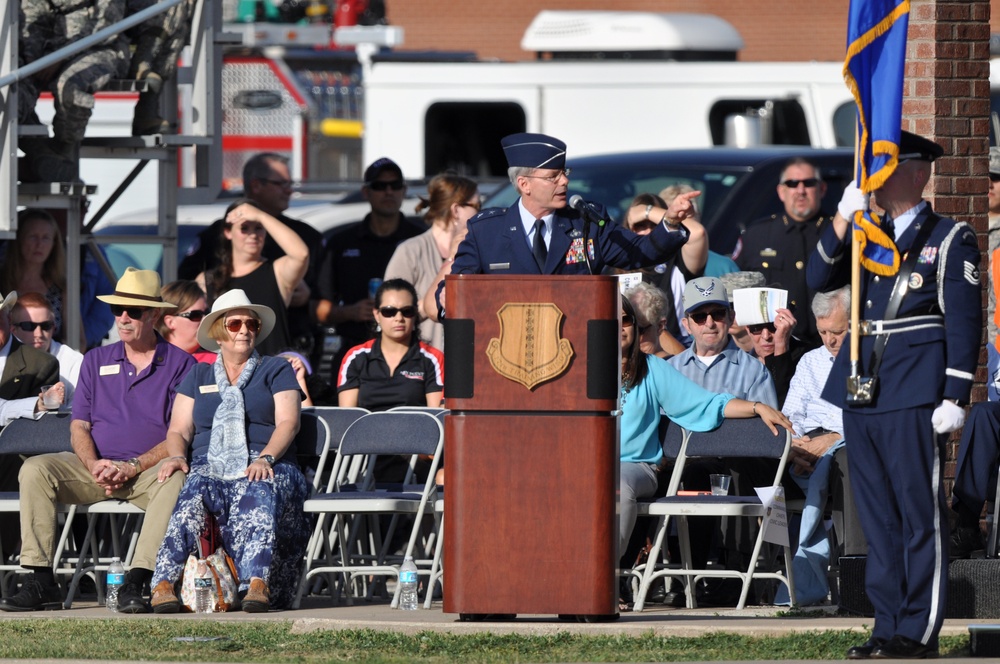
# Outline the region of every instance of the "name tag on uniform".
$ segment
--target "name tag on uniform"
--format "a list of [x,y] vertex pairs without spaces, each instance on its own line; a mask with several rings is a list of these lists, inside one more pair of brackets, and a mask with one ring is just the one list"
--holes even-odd
[[489,270],[510,270],[510,262],[506,263],[493,263],[489,264]]
[[219,393],[219,388],[217,384],[210,384],[208,385],[203,385],[199,386],[199,390],[201,394],[215,393]]
[[106,365],[100,366],[99,371],[99,375],[103,376],[108,375],[116,375],[120,373],[120,365],[115,364],[113,365]]

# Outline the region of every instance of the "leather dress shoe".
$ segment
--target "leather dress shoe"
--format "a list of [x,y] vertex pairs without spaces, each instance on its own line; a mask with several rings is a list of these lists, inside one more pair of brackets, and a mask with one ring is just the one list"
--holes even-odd
[[242,608],[244,612],[253,613],[265,613],[270,609],[269,598],[269,590],[267,584],[263,579],[256,577],[252,577],[249,588],[242,601]]
[[175,593],[173,584],[166,580],[162,580],[157,584],[152,593],[151,604],[153,612],[158,614],[179,612],[181,608],[181,604]]
[[872,637],[862,645],[854,646],[849,649],[846,654],[846,659],[867,659],[871,657],[873,652],[887,642],[884,638]]
[[131,614],[146,613],[150,613],[150,608],[143,597],[141,591],[141,585],[137,583],[126,581],[119,592],[118,599],[118,612]]
[[956,526],[951,530],[949,556],[951,560],[969,558],[974,551],[985,549],[982,534],[978,525],[975,526]]
[[901,635],[896,635],[872,653],[872,658],[885,659],[914,659],[937,658],[938,650],[920,642]]

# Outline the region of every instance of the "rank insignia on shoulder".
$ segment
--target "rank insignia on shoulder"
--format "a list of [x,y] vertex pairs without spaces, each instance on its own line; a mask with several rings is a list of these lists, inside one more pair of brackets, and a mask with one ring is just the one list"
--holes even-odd
[[476,215],[472,220],[478,221],[504,215],[507,213],[507,208],[487,208]]
[[968,261],[963,261],[963,276],[967,282],[973,285],[980,285],[980,274],[978,265],[975,264]]
[[938,253],[938,246],[926,246],[922,249],[918,259],[918,264],[934,264]]

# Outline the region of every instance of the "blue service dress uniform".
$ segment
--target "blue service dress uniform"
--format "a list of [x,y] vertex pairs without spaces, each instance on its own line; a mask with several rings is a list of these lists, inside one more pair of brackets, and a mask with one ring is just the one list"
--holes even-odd
[[[898,634],[935,648],[946,605],[949,536],[943,481],[945,435],[937,436],[931,422],[933,410],[945,398],[968,403],[981,344],[981,290],[978,266],[981,258],[974,232],[966,224],[942,217],[919,255],[896,318],[885,326],[891,330],[878,374],[879,386],[871,405],[854,405],[846,402],[851,353],[839,352],[822,397],[844,409],[845,439],[849,448],[849,467],[859,515],[869,547],[866,572],[867,592],[876,611],[873,637],[887,640]],[[825,231],[806,268],[809,287],[825,292],[847,284],[850,271],[850,232],[840,241],[831,226]],[[882,321],[896,277],[878,277],[862,270],[861,319]],[[896,242],[902,263],[920,228],[934,213],[926,202]],[[859,373],[866,376],[876,336],[861,337]]]
[[508,208],[493,208],[485,210],[468,222],[468,233],[458,249],[451,274],[601,274],[605,266],[636,269],[661,263],[676,253],[687,240],[687,230],[669,231],[660,223],[649,235],[637,235],[610,220],[602,227],[592,223],[588,231],[587,251],[590,261],[589,269],[584,252],[584,221],[580,212],[570,207],[555,211],[544,271],[540,271],[526,239],[517,203]]

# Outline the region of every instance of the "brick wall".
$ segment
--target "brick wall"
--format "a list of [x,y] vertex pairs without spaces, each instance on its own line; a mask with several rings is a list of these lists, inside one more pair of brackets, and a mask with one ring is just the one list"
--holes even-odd
[[[945,147],[945,157],[935,162],[934,173],[927,194],[937,212],[970,223],[979,235],[981,248],[986,248],[987,206],[987,165],[989,114],[989,29],[990,4],[989,0],[911,0],[911,5],[903,112],[903,128],[934,139]],[[985,355],[984,351],[973,394],[973,401],[985,400]],[[945,473],[946,478],[953,478],[958,436],[952,436]],[[986,271],[984,263],[982,273],[985,279]]]
[[[531,59],[534,55],[520,49],[520,40],[529,23],[541,9],[586,10],[622,10],[713,13],[726,19],[736,27],[747,43],[739,59],[750,61],[794,61],[809,60],[840,61],[844,56],[848,0],[806,3],[801,0],[767,0],[763,2],[749,2],[745,0],[584,0],[511,0],[501,3],[446,0],[387,0],[389,21],[406,29],[405,48],[423,50],[460,50],[477,52],[481,57],[509,60]],[[992,30],[1000,33],[1000,0],[993,0],[996,10],[991,19]],[[978,6],[990,3],[979,1],[963,4]]]

